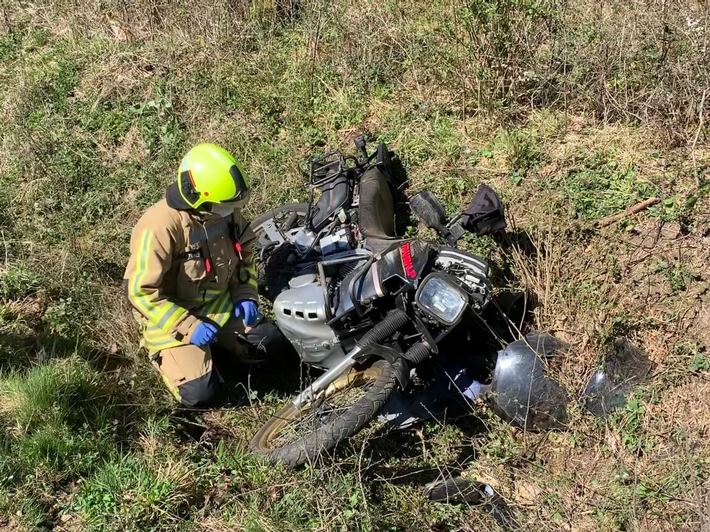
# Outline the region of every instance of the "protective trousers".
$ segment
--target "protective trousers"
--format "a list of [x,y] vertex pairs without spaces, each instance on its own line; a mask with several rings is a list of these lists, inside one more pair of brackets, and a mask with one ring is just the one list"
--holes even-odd
[[[162,350],[151,357],[153,365],[161,375],[163,380],[171,392],[185,407],[206,407],[212,405],[220,398],[223,388],[223,383],[218,371],[214,366],[211,345],[198,346],[187,344]],[[286,341],[276,326],[269,322],[264,321],[245,332],[242,319],[232,317],[219,331],[217,345],[227,351],[234,362],[257,363],[264,361],[268,354],[273,355],[283,348]]]

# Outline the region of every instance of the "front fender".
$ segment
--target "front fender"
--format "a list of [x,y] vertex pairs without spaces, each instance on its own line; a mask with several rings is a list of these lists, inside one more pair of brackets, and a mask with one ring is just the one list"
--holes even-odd
[[400,385],[401,389],[405,389],[410,379],[410,367],[408,362],[403,358],[401,353],[392,348],[376,344],[367,347],[356,356],[356,360],[360,363],[365,362],[371,359],[377,360],[378,359],[384,360],[391,364],[398,382]]

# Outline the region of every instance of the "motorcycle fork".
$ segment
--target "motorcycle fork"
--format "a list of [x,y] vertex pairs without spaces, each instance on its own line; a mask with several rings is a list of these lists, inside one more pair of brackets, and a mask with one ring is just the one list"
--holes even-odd
[[386,318],[378,323],[360,339],[354,348],[349,351],[343,359],[313,382],[311,386],[296,397],[293,401],[294,406],[300,409],[305,402],[311,400],[319,393],[324,390],[339,376],[354,365],[362,351],[372,345],[378,343],[394,334],[407,324],[410,320],[406,313],[400,309],[396,309],[389,312]]
[[363,350],[360,346],[356,346],[337,364],[327,371],[317,379],[305,390],[293,400],[293,404],[298,408],[302,407],[304,403],[313,399],[321,392],[325,390],[333,382],[344,372],[354,366],[357,357]]

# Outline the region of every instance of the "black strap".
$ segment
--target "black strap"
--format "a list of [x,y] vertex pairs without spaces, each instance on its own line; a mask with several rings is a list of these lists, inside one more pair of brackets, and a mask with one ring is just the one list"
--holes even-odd
[[183,253],[178,254],[176,258],[181,259],[191,259],[191,260],[204,258],[204,254],[200,248],[196,250],[188,250],[181,252]]

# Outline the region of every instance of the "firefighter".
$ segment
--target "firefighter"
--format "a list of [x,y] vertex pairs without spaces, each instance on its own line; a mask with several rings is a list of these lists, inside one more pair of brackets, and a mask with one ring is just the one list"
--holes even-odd
[[194,146],[181,161],[176,180],[168,188],[164,198],[146,211],[135,226],[130,241],[130,257],[124,276],[128,297],[141,328],[144,346],[148,351],[153,364],[174,396],[186,407],[213,405],[220,395],[222,384],[220,376],[214,367],[211,346],[216,344],[241,361],[257,362],[270,352],[282,348],[284,339],[276,327],[262,318],[258,310],[257,285],[252,253],[252,246],[256,238],[241,212],[250,195],[243,167],[225,150],[213,143]]

